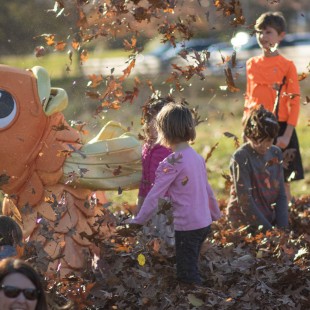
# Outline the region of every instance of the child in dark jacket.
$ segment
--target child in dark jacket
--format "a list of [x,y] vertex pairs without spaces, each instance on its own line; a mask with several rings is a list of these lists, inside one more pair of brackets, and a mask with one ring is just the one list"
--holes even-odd
[[232,183],[228,208],[228,216],[233,226],[237,228],[243,225],[251,225],[256,231],[258,226],[262,225],[265,230],[271,229],[274,225],[285,229],[288,225],[288,205],[285,191],[282,165],[283,159],[281,149],[274,145],[273,142],[279,131],[279,126],[277,120],[272,112],[265,110],[262,105],[257,108],[253,109],[245,122],[244,129],[244,134],[248,142],[242,145],[233,155],[230,164]]

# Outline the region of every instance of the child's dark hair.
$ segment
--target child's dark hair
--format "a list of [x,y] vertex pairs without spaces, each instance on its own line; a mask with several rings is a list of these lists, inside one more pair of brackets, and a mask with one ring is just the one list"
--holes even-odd
[[266,29],[266,27],[270,27],[274,28],[277,32],[279,34],[285,31],[286,27],[286,22],[284,17],[282,13],[280,12],[267,12],[263,14],[256,20],[256,23],[254,27],[256,31],[263,30],[261,29]]
[[142,108],[142,117],[141,121],[142,125],[151,121],[153,117],[157,115],[157,114],[166,104],[170,102],[174,102],[174,99],[171,97],[159,97],[153,98],[153,97],[146,101]]
[[196,137],[195,124],[192,114],[189,108],[183,104],[177,103],[168,103],[158,114],[156,118],[156,126],[158,133],[158,138],[157,142],[163,145],[168,146],[177,143],[189,141],[193,141]]
[[168,96],[169,97],[153,97],[146,101],[142,108],[142,113],[141,124],[143,125],[144,137],[143,137],[146,141],[153,138],[152,137],[150,131],[149,125],[151,121],[155,118],[158,113],[164,106],[170,102],[174,102],[174,100],[172,97]]
[[275,116],[272,112],[268,111],[261,105],[257,109],[253,109],[245,122],[244,129],[244,133],[246,137],[257,142],[259,142],[267,138],[271,139],[275,139],[277,137],[279,129],[279,125],[277,120]]
[[5,245],[10,245],[12,246],[17,245],[21,243],[23,239],[23,235],[22,231],[20,227],[11,217],[3,215],[0,215],[0,246]]

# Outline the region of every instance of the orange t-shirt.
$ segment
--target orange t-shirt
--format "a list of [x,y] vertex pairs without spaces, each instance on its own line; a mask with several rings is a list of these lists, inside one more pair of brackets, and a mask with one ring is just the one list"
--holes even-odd
[[247,72],[247,85],[245,101],[245,115],[255,106],[261,104],[269,111],[273,111],[277,94],[276,87],[282,84],[283,78],[286,77],[286,81],[281,90],[278,114],[278,120],[281,122],[286,122],[291,125],[296,126],[298,119],[300,107],[300,90],[296,68],[293,62],[280,55],[272,57],[258,56],[250,58],[247,62],[246,68]]

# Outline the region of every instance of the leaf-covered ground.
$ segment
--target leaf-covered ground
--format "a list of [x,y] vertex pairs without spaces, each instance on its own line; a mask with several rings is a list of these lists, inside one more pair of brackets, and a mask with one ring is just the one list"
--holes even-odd
[[131,228],[118,227],[114,236],[102,245],[102,258],[91,262],[83,275],[79,277],[73,276],[60,280],[56,276],[45,280],[51,305],[66,305],[71,309],[231,309],[309,309],[310,299],[310,196],[297,200],[290,210],[290,219],[291,229],[287,232],[276,230],[251,235],[245,227],[235,231],[229,227],[225,213],[225,201],[220,202],[224,215],[221,220],[213,224],[213,231],[204,244],[201,255],[200,267],[204,283],[202,287],[191,287],[177,284],[175,274],[175,265],[174,249],[167,246],[158,239],[153,239]]

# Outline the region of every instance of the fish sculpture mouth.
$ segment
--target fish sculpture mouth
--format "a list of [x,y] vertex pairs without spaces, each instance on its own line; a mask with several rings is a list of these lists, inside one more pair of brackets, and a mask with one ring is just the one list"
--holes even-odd
[[93,190],[103,189],[108,190],[116,190],[120,188],[125,190],[138,188],[141,178],[141,145],[135,135],[129,132],[118,122],[110,121],[103,128],[96,137],[83,146],[78,150],[74,150],[66,159],[63,167],[64,175],[62,181],[66,184],[70,183],[72,186],[89,188]]

